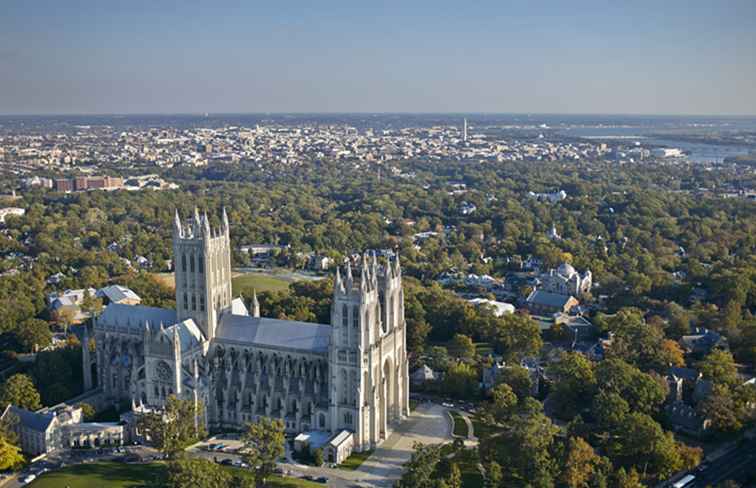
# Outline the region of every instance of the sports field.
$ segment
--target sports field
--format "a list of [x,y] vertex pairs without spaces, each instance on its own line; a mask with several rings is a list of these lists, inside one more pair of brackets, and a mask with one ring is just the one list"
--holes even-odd
[[[68,467],[58,471],[44,474],[27,486],[31,488],[128,488],[159,487],[166,486],[166,467],[164,463],[132,464],[109,462],[99,462],[95,463],[83,464]],[[278,476],[273,476],[266,485],[272,488],[310,488],[323,487],[323,484],[295,478],[285,478]]]

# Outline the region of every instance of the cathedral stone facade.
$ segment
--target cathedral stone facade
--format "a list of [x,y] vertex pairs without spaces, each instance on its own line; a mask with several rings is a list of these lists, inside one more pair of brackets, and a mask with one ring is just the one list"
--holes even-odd
[[[315,324],[260,317],[258,300],[253,296],[250,312],[241,298],[232,298],[229,223],[224,210],[220,229],[212,229],[207,217],[196,212],[187,226],[176,213],[173,231],[176,296],[176,311],[138,305],[110,304],[94,322],[95,358],[83,347],[85,388],[97,386],[108,400],[159,409],[171,394],[204,405],[204,422],[211,431],[243,429],[245,424],[262,416],[280,418],[289,433],[317,430],[333,432],[352,431],[356,450],[372,449],[388,436],[395,424],[409,415],[409,388],[402,280],[398,256],[380,264],[373,253],[348,262],[343,272],[336,270],[330,324]],[[96,364],[94,379],[92,363]]]

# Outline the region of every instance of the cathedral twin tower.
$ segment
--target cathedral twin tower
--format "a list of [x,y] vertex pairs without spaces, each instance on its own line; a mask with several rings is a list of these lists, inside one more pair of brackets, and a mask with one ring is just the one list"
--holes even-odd
[[224,209],[221,227],[213,230],[208,218],[196,211],[187,225],[176,212],[173,227],[173,243],[176,292],[176,311],[136,305],[110,304],[94,323],[98,385],[107,398],[160,407],[171,394],[204,403],[205,421],[211,430],[238,429],[261,416],[281,418],[290,433],[314,430],[353,432],[355,450],[371,449],[388,436],[394,424],[409,415],[409,384],[401,269],[397,255],[380,264],[374,253],[346,261],[345,271],[336,270],[330,324],[315,324],[261,317],[256,302],[250,315],[242,299],[232,298],[229,223]]

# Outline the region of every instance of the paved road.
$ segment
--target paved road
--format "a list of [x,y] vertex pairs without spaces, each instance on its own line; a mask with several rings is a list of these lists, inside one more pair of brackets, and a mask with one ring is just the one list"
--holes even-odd
[[707,465],[703,470],[691,473],[696,476],[695,482],[689,486],[703,488],[707,486],[712,486],[727,480],[733,480],[741,483],[747,481],[748,478],[756,476],[756,439],[751,439],[738,446],[733,450]]
[[394,480],[398,479],[402,472],[402,466],[411,456],[413,443],[420,442],[426,444],[449,442],[452,438],[452,427],[446,412],[446,408],[436,404],[426,403],[418,406],[410,418],[405,422],[354,472],[365,486],[387,487],[392,485]]

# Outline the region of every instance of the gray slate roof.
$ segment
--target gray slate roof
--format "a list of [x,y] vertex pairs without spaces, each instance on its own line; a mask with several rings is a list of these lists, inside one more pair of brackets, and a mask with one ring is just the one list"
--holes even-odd
[[112,302],[119,302],[126,299],[137,300],[141,300],[141,298],[134,292],[130,289],[119,285],[110,285],[102,288],[96,292],[96,296],[101,297],[107,297]]
[[53,421],[55,417],[53,414],[42,414],[30,411],[10,404],[3,415],[4,418],[8,413],[18,418],[20,425],[31,430],[41,432],[45,432]]
[[179,341],[182,351],[190,350],[199,345],[204,341],[204,336],[199,328],[195,323],[193,319],[187,319],[166,329],[167,336],[172,337],[174,332],[174,328],[178,330]]
[[134,332],[141,331],[146,321],[149,321],[151,327],[159,326],[161,322],[167,327],[176,323],[177,321],[175,310],[164,309],[139,305],[129,305],[125,304],[111,303],[105,309],[97,319],[97,326],[112,326],[127,327],[133,330]]
[[527,301],[529,303],[533,303],[539,305],[561,308],[567,303],[571,296],[552,293],[539,290],[536,290],[528,296]]
[[215,341],[228,342],[296,350],[322,354],[327,352],[331,335],[331,325],[315,324],[303,322],[227,314],[224,314],[221,318],[216,334]]

